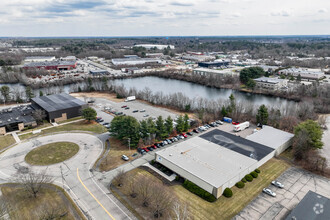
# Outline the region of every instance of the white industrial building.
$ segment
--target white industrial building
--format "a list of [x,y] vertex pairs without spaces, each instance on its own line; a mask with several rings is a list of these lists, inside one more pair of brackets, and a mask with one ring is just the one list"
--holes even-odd
[[202,134],[157,152],[155,155],[155,160],[164,166],[172,170],[173,172],[190,181],[212,194],[217,198],[221,196],[225,188],[234,186],[239,181],[247,174],[248,174],[265,163],[275,155],[277,151],[282,151],[286,146],[282,140],[277,143],[277,136],[272,136],[273,134],[265,133],[269,136],[264,135],[264,139],[270,138],[274,143],[268,146],[222,131],[216,128]]
[[279,74],[290,75],[295,76],[293,77],[297,77],[300,75],[302,79],[311,80],[318,80],[324,77],[325,77],[325,73],[322,71],[318,69],[297,68],[296,68],[287,68],[289,69],[284,69],[279,71]]
[[156,58],[142,58],[138,57],[136,58],[126,58],[112,59],[112,63],[115,65],[141,65],[151,63],[161,63],[161,60]]
[[215,60],[215,57],[213,56],[201,55],[197,55],[185,54],[181,56],[181,59],[186,60],[188,60],[198,62],[202,62]]
[[269,147],[275,150],[275,156],[277,156],[287,149],[288,147],[292,145],[292,139],[294,135],[294,134],[289,133],[272,127],[264,125],[260,130],[246,137],[249,140]]
[[204,76],[211,74],[217,75],[228,76],[238,76],[239,74],[239,72],[234,69],[231,68],[227,69],[220,70],[205,68],[197,68],[193,70],[193,74],[195,75],[199,75]]
[[142,47],[148,49],[156,48],[160,50],[162,50],[169,47],[171,49],[175,49],[175,46],[171,45],[164,45],[148,44],[137,44],[139,45],[134,45],[134,47]]
[[255,83],[256,81],[256,88],[264,89],[269,90],[277,90],[279,89],[287,86],[287,80],[283,79],[280,79],[276,77],[274,78],[264,77],[254,79]]
[[24,63],[35,62],[47,62],[54,61],[56,60],[55,56],[33,56],[29,57],[26,57],[24,61],[26,62]]

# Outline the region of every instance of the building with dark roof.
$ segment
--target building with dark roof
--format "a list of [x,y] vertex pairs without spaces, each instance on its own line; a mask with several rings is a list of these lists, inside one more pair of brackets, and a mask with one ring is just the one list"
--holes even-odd
[[216,128],[195,137],[186,140],[164,149],[156,152],[155,157],[155,161],[161,164],[180,176],[192,182],[203,189],[212,194],[217,198],[221,196],[225,188],[234,186],[239,181],[246,175],[250,173],[271,159],[275,154],[275,149],[220,130]]
[[31,102],[34,109],[41,109],[45,111],[46,113],[47,119],[51,122],[57,122],[65,120],[76,117],[81,115],[81,110],[87,106],[88,105],[84,102],[70,95],[65,93],[60,93],[62,94],[56,94],[47,96],[43,96],[35,98],[32,98]]
[[29,106],[21,106],[10,108],[4,109],[0,111],[0,134],[7,134],[5,133],[19,130],[18,131],[22,130],[25,127],[31,126],[35,126],[37,125],[36,121],[32,115],[33,111],[34,111],[32,107],[28,105]]
[[200,67],[211,68],[219,67],[228,66],[229,64],[229,62],[227,61],[213,61],[211,62],[202,62],[198,63],[199,68]]
[[308,191],[308,192],[304,197],[298,204],[291,212],[287,217],[286,220],[329,220],[330,218],[330,199],[319,194],[311,191]]

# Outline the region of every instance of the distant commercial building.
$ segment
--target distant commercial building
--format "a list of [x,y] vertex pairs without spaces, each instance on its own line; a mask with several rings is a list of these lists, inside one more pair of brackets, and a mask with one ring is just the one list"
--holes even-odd
[[33,56],[29,57],[26,57],[24,61],[26,62],[24,63],[35,62],[47,62],[54,61],[56,60],[55,56]]
[[74,56],[68,56],[66,57],[62,57],[61,60],[64,61],[75,61],[78,59]]
[[201,67],[212,68],[219,67],[228,66],[229,64],[229,62],[227,61],[214,61],[212,62],[202,62],[198,63],[198,66]]
[[16,131],[20,131],[26,127],[31,126],[35,126],[37,125],[36,121],[32,115],[32,114],[34,110],[29,105],[27,106],[22,106],[11,108],[0,110],[0,134],[3,135],[7,133],[8,132]]
[[137,57],[139,58],[126,58],[112,59],[112,63],[115,65],[142,65],[150,63],[161,63],[161,60],[156,58],[143,58]]
[[96,69],[98,70],[90,70],[90,74],[95,75],[105,75],[110,73],[106,70],[100,69]]
[[155,48],[159,50],[162,50],[169,47],[171,49],[175,49],[175,46],[171,45],[165,45],[149,44],[137,44],[139,45],[134,45],[134,47],[142,47],[147,49],[151,49]]
[[58,122],[79,116],[81,115],[81,110],[87,106],[87,104],[79,99],[73,97],[68,94],[63,93],[61,94],[56,94],[47,96],[43,96],[35,98],[32,98],[31,103],[33,108],[36,109],[41,109],[45,111],[47,116],[47,120],[51,122]]
[[285,219],[286,220],[298,220],[302,219],[315,220],[329,220],[330,218],[330,199],[326,197],[312,191],[308,191],[306,195],[303,198],[298,204],[290,213]]
[[235,70],[228,69],[230,70],[220,70],[204,68],[197,68],[193,70],[193,74],[195,75],[199,75],[204,76],[212,74],[215,75],[230,76],[239,75],[239,73],[234,71]]
[[272,127],[270,126],[263,125],[262,129],[261,129],[254,133],[246,137],[246,139],[255,142],[269,147],[275,150],[275,156],[277,156],[287,149],[289,147],[292,145],[292,139],[294,135],[288,132],[283,131]]
[[75,61],[46,61],[42,62],[32,62],[24,64],[23,68],[26,69],[38,69],[55,70],[68,70],[73,69],[77,67],[77,62]]
[[[185,141],[159,151],[155,155],[155,161],[161,164],[180,176],[192,182],[213,195],[217,198],[221,196],[225,188],[233,186],[245,176],[268,161],[275,155],[276,149],[240,137],[217,129],[213,129],[199,136],[194,137]],[[269,138],[267,136],[263,138]]]
[[196,62],[201,62],[214,60],[216,58],[213,56],[201,55],[197,55],[185,54],[187,55],[183,55],[181,58],[181,59],[188,60]]
[[287,85],[287,80],[283,79],[275,78],[264,77],[254,79],[255,83],[256,81],[256,88],[268,90],[277,90],[283,87],[286,87]]
[[290,75],[295,76],[293,77],[297,77],[300,75],[302,79],[311,80],[318,80],[324,77],[325,77],[325,73],[317,69],[298,68],[290,68],[288,69],[284,69],[279,71],[279,74]]
[[164,56],[164,54],[162,53],[146,53],[146,57],[151,58],[159,58]]

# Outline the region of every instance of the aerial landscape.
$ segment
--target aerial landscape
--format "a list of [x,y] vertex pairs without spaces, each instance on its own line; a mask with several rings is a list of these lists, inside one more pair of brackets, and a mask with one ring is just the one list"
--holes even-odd
[[319,0],[312,1],[228,0],[130,0],[30,0],[3,0],[0,13],[0,219],[9,220],[136,220],[273,220],[330,220],[330,2]]

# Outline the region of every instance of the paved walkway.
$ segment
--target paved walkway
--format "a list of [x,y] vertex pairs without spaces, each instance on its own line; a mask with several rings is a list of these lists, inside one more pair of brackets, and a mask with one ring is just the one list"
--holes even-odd
[[12,135],[16,142],[16,143],[20,143],[21,141],[18,136],[16,132],[13,132]]
[[173,175],[169,176],[162,172],[158,169],[153,166],[149,163],[146,163],[142,165],[148,167],[166,179],[171,182],[174,180],[175,180],[176,176],[176,174],[171,174]]

